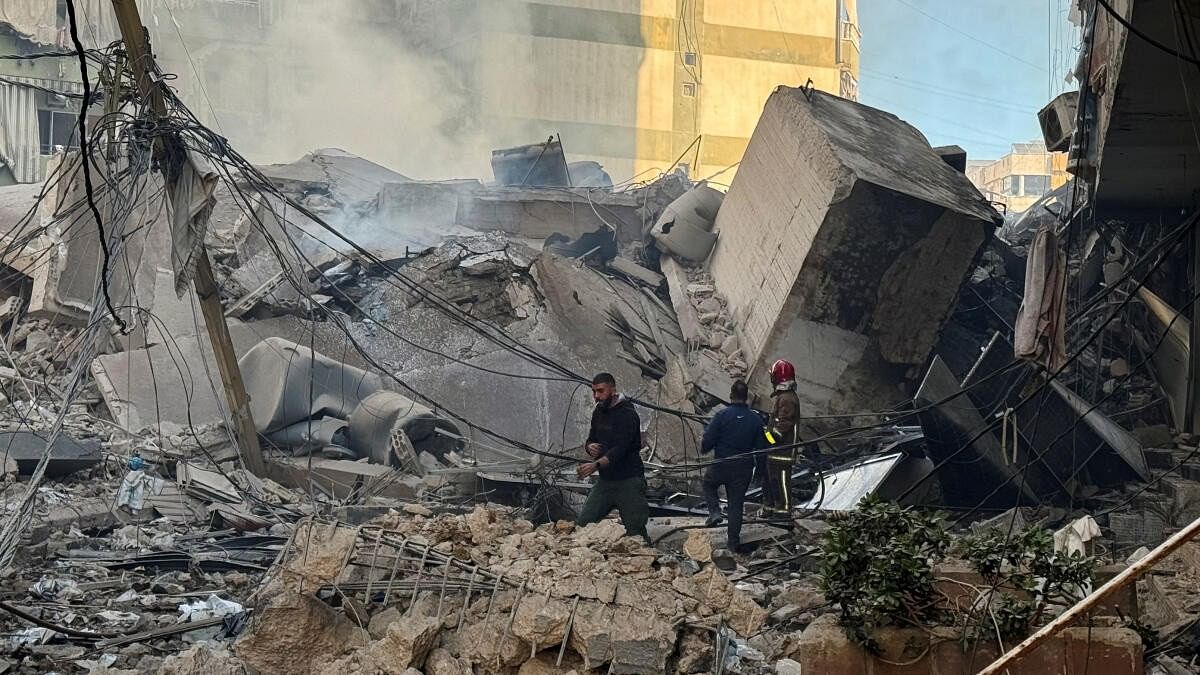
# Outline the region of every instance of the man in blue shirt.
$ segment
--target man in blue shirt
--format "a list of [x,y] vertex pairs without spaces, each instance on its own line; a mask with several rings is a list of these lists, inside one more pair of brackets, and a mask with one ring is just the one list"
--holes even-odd
[[710,515],[706,523],[710,528],[721,521],[718,488],[724,485],[728,504],[728,548],[735,551],[739,549],[744,500],[753,475],[754,461],[753,451],[766,448],[766,441],[762,420],[748,405],[748,387],[744,381],[738,380],[733,383],[730,393],[730,404],[715,415],[705,429],[701,447],[703,453],[714,452],[717,462],[708,467],[703,480],[703,490]]

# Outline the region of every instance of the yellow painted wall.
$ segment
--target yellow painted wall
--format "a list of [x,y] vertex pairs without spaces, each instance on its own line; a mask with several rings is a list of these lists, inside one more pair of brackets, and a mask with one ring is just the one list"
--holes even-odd
[[[850,28],[844,29],[840,65],[837,60],[837,0],[785,2],[778,0],[545,0],[521,3],[531,16],[529,26],[510,26],[483,34],[483,106],[486,132],[495,145],[536,142],[560,130],[570,159],[600,160],[616,182],[635,176],[650,180],[679,158],[694,178],[706,177],[739,161],[769,94],[779,85],[799,86],[811,79],[815,87],[833,93],[856,92],[859,51],[855,0],[844,0]],[[724,172],[716,182],[729,183],[735,169]],[[695,65],[683,63],[688,52],[695,54]],[[843,70],[855,85],[845,89]],[[692,143],[700,136],[698,151]]]

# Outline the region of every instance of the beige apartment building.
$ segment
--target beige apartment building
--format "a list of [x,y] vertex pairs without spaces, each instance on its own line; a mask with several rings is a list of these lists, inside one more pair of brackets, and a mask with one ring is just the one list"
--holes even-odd
[[1069,176],[1066,172],[1066,153],[1047,153],[1045,144],[1041,141],[1013,144],[1011,152],[996,160],[968,160],[966,174],[971,181],[990,201],[1002,205],[1008,213],[1022,212],[1048,192],[1066,183]]

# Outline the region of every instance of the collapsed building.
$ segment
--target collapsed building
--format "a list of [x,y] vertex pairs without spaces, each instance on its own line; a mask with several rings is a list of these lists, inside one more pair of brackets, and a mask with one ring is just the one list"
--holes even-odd
[[[1125,35],[1126,23],[1160,35],[1163,16],[1146,4],[1126,3],[1118,17],[1101,5],[1085,7],[1092,71],[1073,115],[1046,127],[1050,146],[1074,145],[1075,182],[1008,223],[965,178],[961,152],[931,146],[920,132],[892,114],[807,88],[777,87],[768,100],[728,192],[676,170],[643,184],[614,183],[597,163],[568,163],[559,138],[493,152],[494,180],[421,181],[336,148],[318,149],[292,163],[255,167],[194,126],[189,146],[213,149],[159,160],[167,176],[151,170],[149,137],[86,179],[79,152],[58,155],[44,183],[0,188],[3,357],[4,528],[0,529],[6,668],[22,671],[293,673],[786,672],[887,672],[901,662],[925,672],[950,672],[964,652],[955,641],[885,629],[877,655],[849,641],[817,583],[823,532],[870,497],[943,510],[964,530],[1041,528],[1124,569],[1200,515],[1190,331],[1189,181],[1130,130],[1147,113],[1182,121],[1178,99],[1162,98],[1163,113],[1111,83],[1166,57]],[[756,408],[769,405],[768,366],[780,357],[796,363],[803,436],[816,449],[793,475],[818,486],[787,522],[749,522],[750,555],[715,550],[699,495],[702,426],[740,378],[750,382]],[[1085,672],[1095,659],[1097,672],[1173,672],[1174,656],[1148,652],[1127,616],[1169,643],[1193,636],[1196,544],[1183,545],[1172,560],[1039,655],[1011,672]],[[573,472],[591,416],[587,385],[597,371],[610,371],[641,411],[654,545],[628,539],[614,519],[578,529],[571,523],[590,485]],[[962,604],[982,603],[984,580],[939,567],[939,579],[976,589]],[[196,253],[211,261],[211,293],[191,279]]]

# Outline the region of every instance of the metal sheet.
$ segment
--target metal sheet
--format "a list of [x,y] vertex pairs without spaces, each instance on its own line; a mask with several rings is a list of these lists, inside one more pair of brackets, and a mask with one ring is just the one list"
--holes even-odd
[[[916,404],[921,408],[957,395],[957,397],[939,406],[925,410],[919,416],[932,457],[939,462],[949,460],[938,470],[945,498],[950,502],[974,506],[980,498],[1002,483],[1009,488],[996,493],[997,499],[1010,505],[1017,490],[1030,503],[1038,500],[1035,482],[1017,480],[1017,465],[1007,458],[996,434],[991,430],[983,432],[987,424],[973,402],[962,390],[953,374],[940,357],[935,357],[915,397]],[[973,443],[965,450],[961,449],[973,438]],[[1040,487],[1054,489],[1050,483]]]
[[823,478],[823,499],[820,491],[808,502],[800,506],[801,509],[817,509],[835,511],[845,511],[854,510],[863,497],[870,495],[880,486],[904,458],[904,453],[895,453],[880,457],[870,459],[841,470],[825,474]]

